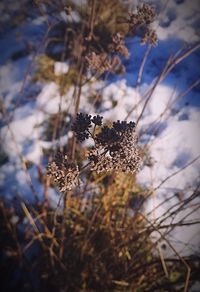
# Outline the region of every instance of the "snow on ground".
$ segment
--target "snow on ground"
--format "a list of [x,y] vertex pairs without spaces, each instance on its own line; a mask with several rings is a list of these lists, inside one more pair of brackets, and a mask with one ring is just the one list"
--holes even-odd
[[[199,69],[197,65],[200,59],[199,50],[178,65],[166,79],[156,87],[138,124],[138,130],[140,145],[147,145],[144,164],[137,176],[138,183],[144,188],[149,187],[154,194],[145,202],[145,212],[152,222],[157,223],[166,217],[164,224],[172,222],[174,224],[181,221],[188,214],[188,222],[200,219],[200,198],[198,197],[184,205],[184,201],[192,197],[194,188],[199,181],[200,173],[199,159],[184,169],[184,167],[200,155],[200,141],[199,132],[200,112],[199,91],[198,87],[191,91],[186,98],[180,98],[180,94],[193,82],[199,78]],[[41,34],[44,30],[44,18],[30,22],[28,26],[22,26],[10,31],[2,38],[0,50],[1,59],[0,74],[0,92],[5,109],[10,113],[11,119],[1,125],[1,138],[4,150],[8,156],[8,161],[0,166],[0,182],[1,196],[11,198],[17,194],[29,200],[33,200],[33,193],[30,186],[30,176],[36,192],[41,197],[44,191],[38,180],[37,166],[42,164],[43,149],[49,149],[53,144],[48,141],[43,141],[42,134],[44,130],[44,123],[49,116],[58,112],[60,105],[63,110],[73,113],[74,105],[72,101],[73,89],[70,90],[61,98],[58,87],[54,82],[44,85],[32,85],[30,80],[21,95],[20,94],[27,66],[34,57],[27,54],[27,44],[24,39],[34,42],[42,39]],[[166,7],[160,15],[157,22],[160,44],[151,52],[145,68],[140,89],[136,90],[133,86],[135,82],[140,63],[145,52],[145,48],[126,40],[131,52],[131,61],[126,61],[127,74],[104,84],[100,82],[87,85],[83,88],[81,99],[81,110],[95,115],[96,111],[87,100],[88,92],[96,92],[104,86],[102,93],[103,99],[102,105],[97,111],[108,120],[125,119],[128,113],[130,113],[128,120],[137,120],[142,110],[146,100],[143,95],[155,79],[169,55],[177,51],[184,43],[199,40],[197,31],[198,15],[197,1],[169,1],[155,1],[160,12],[166,2]],[[166,228],[163,232],[170,232],[167,237],[176,249],[183,255],[191,254],[199,251],[200,239],[200,229],[199,225],[175,227],[172,232]],[[68,70],[68,63],[56,62],[54,69],[57,76]],[[33,165],[25,172],[19,153]],[[58,199],[54,189],[49,189],[49,196],[51,201],[54,206]],[[54,141],[53,147],[59,143],[66,144],[70,133],[63,136],[61,141]],[[164,251],[166,256],[174,253],[164,240],[166,247]],[[176,216],[170,213],[181,207],[182,211]],[[20,33],[23,37],[23,41],[19,42],[16,36]],[[20,58],[20,52],[24,52]],[[155,233],[156,238],[160,235]],[[34,98],[29,98],[32,94]],[[134,106],[134,110],[130,112]]]
[[[145,212],[152,221],[156,223],[163,219],[163,216],[168,217],[168,213],[179,209],[182,204],[183,211],[179,211],[178,215],[170,215],[164,222],[164,224],[175,223],[181,222],[183,218],[188,222],[199,221],[200,215],[200,199],[199,195],[185,206],[183,201],[191,198],[196,185],[199,181],[200,175],[200,138],[199,134],[200,112],[199,108],[185,106],[176,114],[172,113],[170,104],[176,99],[176,95],[172,96],[172,89],[162,84],[157,86],[156,90],[144,113],[144,118],[138,123],[138,130],[141,134],[140,141],[148,146],[147,153],[152,163],[145,163],[137,175],[138,183],[145,188],[156,189],[151,197],[145,202]],[[122,80],[105,88],[103,95],[105,100],[103,104],[107,105],[108,101],[117,101],[117,105],[113,108],[111,107],[104,112],[104,116],[108,119],[115,120],[116,117],[123,120],[126,116],[128,109],[134,105],[139,99],[136,92],[133,88],[126,86],[126,82]],[[182,255],[187,255],[193,253],[198,252],[200,248],[200,229],[199,225],[176,227],[167,237],[170,241]],[[137,120],[137,113],[141,111],[143,104],[140,104],[128,119],[133,120]],[[175,254],[169,246],[163,253],[167,256]],[[154,236],[158,239],[159,234],[154,232]],[[165,228],[162,233],[167,232]],[[193,164],[188,164],[194,160]],[[182,170],[186,165],[189,166]]]

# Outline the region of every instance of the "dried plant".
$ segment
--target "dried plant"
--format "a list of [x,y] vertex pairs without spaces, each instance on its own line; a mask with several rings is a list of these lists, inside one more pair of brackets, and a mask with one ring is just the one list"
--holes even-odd
[[61,193],[66,193],[66,191],[71,190],[71,189],[79,184],[79,171],[78,166],[73,163],[69,163],[66,155],[62,155],[62,153],[58,152],[55,157],[55,160],[49,164],[47,170],[47,174],[51,177],[52,177],[58,188]]
[[[112,127],[105,126],[102,122],[103,117],[98,115],[93,117],[93,119],[90,115],[81,113],[76,115],[77,116],[72,128],[76,135],[78,140],[82,141],[89,138],[93,139],[94,145],[88,154],[88,158],[90,163],[90,169],[98,173],[108,171],[115,171],[120,172],[133,173],[138,170],[141,161],[137,144],[137,136],[135,132],[135,122],[118,121],[113,123]],[[92,123],[94,126],[93,131],[91,131]],[[96,131],[97,127],[99,128],[96,135]]]
[[105,53],[96,54],[95,52],[91,52],[85,59],[86,59],[89,68],[96,71],[101,74],[105,72],[106,71],[110,71],[112,67],[112,66],[107,54]]
[[112,52],[118,53],[122,55],[126,58],[130,57],[129,56],[129,53],[127,47],[126,48],[125,43],[124,36],[119,33],[118,33],[114,35],[113,35],[112,39],[112,43],[108,46],[109,50]]
[[157,35],[155,31],[156,30],[150,29],[148,28],[145,32],[143,37],[141,39],[141,43],[142,45],[147,44],[149,43],[150,45],[155,46],[157,45],[158,39]]
[[[3,272],[5,268],[10,271],[10,263],[16,265],[16,256],[19,271],[25,276],[20,281],[16,280],[19,290],[22,286],[22,291],[148,291],[173,291],[183,287],[184,277],[188,277],[184,290],[189,286],[188,265],[189,259],[178,259],[175,264],[174,259],[166,261],[153,255],[159,240],[153,243],[150,236],[153,231],[160,232],[162,222],[169,216],[176,215],[178,211],[168,211],[164,217],[152,223],[148,221],[142,213],[142,203],[152,192],[148,190],[144,191],[137,185],[135,175],[139,168],[142,161],[136,131],[136,125],[133,121],[127,122],[118,120],[108,125],[100,115],[92,116],[86,113],[80,113],[81,94],[82,86],[87,83],[86,69],[91,70],[92,76],[109,72],[115,73],[124,71],[120,56],[128,58],[129,53],[125,43],[125,37],[130,34],[134,37],[140,33],[141,44],[149,44],[153,46],[157,45],[157,36],[151,25],[155,19],[155,9],[148,4],[142,4],[136,7],[135,11],[128,13],[127,9],[123,9],[123,15],[126,13],[123,30],[116,26],[117,14],[122,13],[123,1],[109,0],[92,0],[78,9],[74,1],[67,1],[67,5],[55,1],[37,0],[43,4],[41,11],[45,11],[45,5],[50,5],[52,10],[58,9],[57,16],[53,15],[53,19],[59,20],[60,10],[65,11],[69,21],[67,25],[62,21],[61,26],[64,37],[64,49],[59,60],[63,61],[67,59],[70,67],[69,72],[60,76],[55,79],[53,58],[43,60],[41,77],[46,80],[53,80],[64,89],[60,91],[64,94],[69,86],[75,85],[73,97],[75,105],[74,120],[71,129],[74,133],[73,138],[68,140],[66,147],[67,151],[58,152],[47,168],[47,174],[58,189],[61,194],[57,208],[51,208],[48,204],[48,181],[42,172],[45,183],[45,201],[33,207],[20,202],[20,219],[16,221],[14,211],[8,212],[4,205],[0,205],[0,215],[1,231],[6,240],[6,244],[1,242],[2,252],[2,263],[0,267]],[[53,134],[62,127],[62,121],[66,115],[59,110],[52,124]],[[77,12],[81,19],[79,23],[73,22],[73,12]],[[32,257],[26,256],[27,249],[35,252],[35,243],[37,248],[36,255]],[[198,279],[199,266],[191,260],[195,273]],[[168,274],[168,270],[172,273],[179,273],[180,277],[175,280]],[[37,278],[36,285],[31,288],[30,280]],[[7,280],[5,286],[13,288],[13,282]],[[18,277],[18,271],[11,272],[14,280]],[[59,109],[65,96],[61,94]],[[79,149],[83,150],[84,156],[79,157]],[[92,143],[91,147],[84,144],[87,140]],[[84,179],[80,189],[80,177]],[[172,223],[164,227],[172,229]],[[59,209],[62,198],[63,209]],[[117,10],[113,13],[112,9],[117,6]],[[185,207],[187,200],[181,205]],[[10,241],[6,249],[7,239]],[[32,278],[32,272],[37,275]],[[26,226],[22,222],[28,222]]]
[[148,25],[152,23],[155,19],[155,15],[156,16],[154,8],[148,4],[144,3],[138,6],[137,7],[136,11],[129,13],[129,17],[128,21],[129,27],[130,29],[134,29],[138,26],[144,25]]
[[113,123],[113,126],[110,128],[107,126],[102,127],[101,132],[97,134],[94,138],[95,146],[89,151],[88,158],[91,163],[91,169],[98,173],[106,171],[113,171],[129,173],[129,172],[133,173],[137,171],[140,165],[140,161],[139,151],[137,145],[137,136],[135,132],[135,123],[133,122],[127,123],[118,121]]
[[[112,127],[109,127],[103,124],[103,117],[98,115],[93,117],[87,114],[78,113],[71,129],[74,131],[78,141],[82,142],[89,138],[93,140],[94,146],[88,151],[87,156],[89,162],[87,166],[90,170],[99,173],[116,171],[114,172],[135,173],[139,168],[141,161],[137,144],[138,137],[135,131],[135,123],[131,122],[121,121],[113,122]],[[48,166],[48,175],[53,177],[54,181],[58,186],[60,192],[66,192],[79,184],[79,169],[77,165],[68,162],[67,156],[60,153],[58,153],[53,161]]]

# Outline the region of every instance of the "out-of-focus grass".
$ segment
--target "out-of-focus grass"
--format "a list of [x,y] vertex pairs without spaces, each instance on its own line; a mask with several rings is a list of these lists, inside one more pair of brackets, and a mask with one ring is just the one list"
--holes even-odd
[[[140,213],[130,214],[130,195],[136,197],[142,193],[135,189],[134,193],[128,193],[132,188],[132,178],[127,179],[120,175],[113,175],[108,177],[102,176],[95,179],[102,191],[101,195],[97,195],[94,187],[93,196],[86,201],[83,194],[68,193],[65,202],[64,214],[61,205],[57,210],[38,204],[34,206],[28,206],[24,202],[18,203],[18,210],[12,207],[8,209],[2,202],[0,207],[1,225],[1,263],[0,267],[3,281],[3,291],[12,291],[12,287],[19,287],[21,291],[145,291],[182,291],[187,271],[180,260],[168,259],[165,263],[169,273],[167,278],[159,258],[154,255],[153,250],[154,246],[150,239],[150,231]],[[192,263],[193,268],[191,280],[197,276],[196,266]],[[120,183],[124,181],[122,189]]]

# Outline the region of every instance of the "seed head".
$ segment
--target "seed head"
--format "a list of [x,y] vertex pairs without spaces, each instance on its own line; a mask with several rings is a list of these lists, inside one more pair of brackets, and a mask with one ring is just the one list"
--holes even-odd
[[88,154],[88,158],[91,164],[91,170],[95,171],[98,173],[105,171],[129,172],[133,173],[138,170],[141,161],[137,144],[137,136],[135,132],[135,122],[130,122],[128,123],[125,121],[120,122],[119,120],[116,122],[114,122],[112,127],[104,126],[101,131],[101,132],[96,135],[95,140],[95,146],[90,150]]
[[62,154],[63,153],[58,152],[53,162],[50,163],[47,168],[47,175],[53,178],[54,182],[57,184],[59,191],[64,193],[69,190],[70,190],[79,184],[79,170],[77,165],[68,162],[67,156]]
[[129,53],[127,47],[125,45],[124,36],[123,36],[119,33],[115,34],[112,38],[112,42],[108,47],[111,52],[115,52],[120,54],[124,56],[126,58],[130,57],[129,56]]
[[94,116],[91,120],[93,123],[94,124],[97,126],[101,126],[102,125],[102,121],[103,117],[98,115],[96,116]]
[[77,139],[81,142],[82,142],[89,137],[89,135],[88,131],[91,126],[91,115],[80,113],[78,113],[74,122],[71,129],[75,132]]

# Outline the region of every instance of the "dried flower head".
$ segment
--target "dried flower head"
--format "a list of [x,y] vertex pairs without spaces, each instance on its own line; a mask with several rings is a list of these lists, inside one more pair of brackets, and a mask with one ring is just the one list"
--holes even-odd
[[155,14],[155,9],[153,7],[146,3],[144,3],[140,5],[137,8],[137,13],[139,17],[142,21],[143,23],[148,24],[152,23],[155,19],[156,13]]
[[85,58],[87,62],[89,68],[96,71],[101,74],[102,74],[106,71],[111,71],[112,67],[110,60],[107,54],[108,53],[104,53],[96,54],[94,51],[87,56]]
[[90,120],[92,121],[94,125],[99,126],[103,125],[102,124],[102,121],[103,117],[98,115],[96,116],[95,116]]
[[92,127],[92,123],[95,127],[97,126],[101,126],[103,117],[99,115],[93,116],[93,119],[91,115],[80,113],[79,112],[76,116],[76,118],[72,126],[72,131],[74,131],[78,141],[83,142],[84,140],[89,138],[89,136],[91,136],[90,128]]
[[156,46],[158,41],[158,38],[156,33],[155,30],[148,28],[145,33],[142,39],[141,38],[141,43],[142,45],[148,43],[152,45],[152,46]]
[[[132,122],[121,121],[113,122],[112,127],[108,127],[102,123],[103,117],[98,115],[93,117],[87,114],[79,113],[77,116],[72,128],[76,135],[79,141],[83,141],[83,139],[92,138],[94,143],[94,147],[89,150],[87,157],[89,161],[90,169],[98,173],[106,171],[129,172],[133,173],[139,169],[140,163],[140,157],[138,148],[137,143],[137,136],[135,132],[135,123],[131,121]],[[96,134],[96,127],[100,128]],[[89,128],[93,126],[93,131]]]
[[112,38],[112,42],[108,47],[111,52],[114,52],[119,53],[125,57],[126,58],[130,57],[129,56],[129,53],[127,47],[125,45],[124,36],[119,33],[115,34]]
[[59,191],[64,193],[69,190],[70,190],[79,184],[79,170],[77,165],[68,162],[67,156],[59,152],[55,157],[55,160],[48,165],[47,170],[47,175],[53,178],[55,183],[57,184]]
[[113,55],[112,62],[112,72],[116,74],[122,74],[126,72],[126,70],[120,59],[116,54],[114,57]]
[[113,123],[113,126],[110,128],[106,126],[103,127],[100,133],[95,136],[95,146],[90,150],[88,154],[88,158],[91,164],[91,169],[99,173],[105,171],[130,172],[133,173],[138,170],[140,164],[140,160],[139,151],[137,145],[137,136],[135,132],[135,123],[133,122],[128,123],[125,121],[122,122],[118,121]]
[[81,142],[85,140],[86,139],[88,139],[89,135],[89,129],[91,126],[91,115],[80,113],[78,113],[74,122],[72,126],[72,131],[74,131],[78,140]]
[[141,25],[148,25],[154,21],[155,17],[155,11],[153,7],[148,4],[144,3],[144,4],[137,6],[137,7],[136,11],[129,13],[129,17],[128,22],[129,26],[131,29]]
[[[103,53],[97,54],[93,52],[86,56],[85,58],[87,62],[87,64],[90,69],[95,71],[101,74],[105,73],[107,71],[114,73],[123,73],[126,71],[125,70],[118,56],[110,56],[106,53]],[[128,51],[126,47],[121,45],[115,50],[111,45],[110,50],[110,51],[114,52],[114,51],[122,54],[126,57],[128,57]]]

